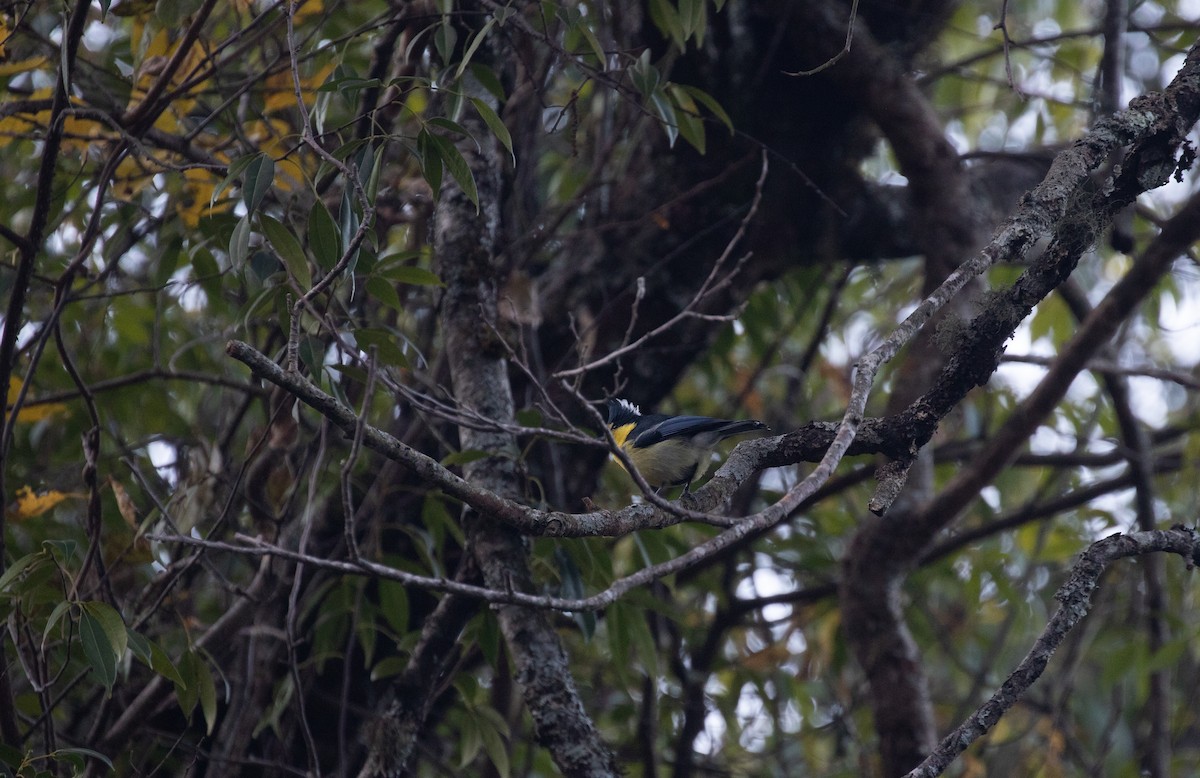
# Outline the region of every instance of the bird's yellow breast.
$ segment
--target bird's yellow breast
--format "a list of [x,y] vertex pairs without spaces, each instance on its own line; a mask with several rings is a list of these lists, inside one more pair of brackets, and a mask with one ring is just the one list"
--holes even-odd
[[[635,447],[629,436],[636,423],[630,423],[611,429],[613,438],[629,457],[645,480],[654,487],[678,484],[700,477],[707,468],[711,453],[710,449],[692,445],[687,439],[669,439],[644,448]],[[624,464],[614,454],[613,459],[625,470]]]
[[624,447],[630,433],[637,424],[634,422],[611,428],[612,435],[615,441],[618,446]]

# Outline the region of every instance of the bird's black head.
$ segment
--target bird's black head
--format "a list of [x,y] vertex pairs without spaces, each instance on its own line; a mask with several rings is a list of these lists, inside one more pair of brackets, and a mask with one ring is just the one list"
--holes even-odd
[[634,423],[640,418],[641,413],[638,407],[625,399],[612,398],[608,402],[608,422],[609,426],[615,429],[624,425]]

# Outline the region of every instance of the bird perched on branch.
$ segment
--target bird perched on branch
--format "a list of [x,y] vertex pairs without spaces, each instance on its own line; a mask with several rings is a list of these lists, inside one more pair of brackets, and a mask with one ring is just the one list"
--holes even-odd
[[[648,484],[657,489],[684,484],[684,494],[688,493],[691,483],[703,476],[709,465],[714,448],[724,438],[769,429],[763,422],[755,420],[728,420],[697,416],[672,416],[661,414],[642,414],[637,406],[627,400],[614,398],[608,402],[608,423],[615,442],[628,456]],[[624,464],[614,455],[615,460],[625,469]]]

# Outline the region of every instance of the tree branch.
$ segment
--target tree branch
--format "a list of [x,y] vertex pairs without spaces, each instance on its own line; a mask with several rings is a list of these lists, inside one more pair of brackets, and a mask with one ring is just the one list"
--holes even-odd
[[1200,544],[1193,529],[1177,527],[1170,530],[1141,531],[1125,535],[1115,535],[1092,544],[1075,564],[1069,577],[1055,595],[1061,604],[1028,654],[989,700],[942,740],[934,751],[917,767],[907,774],[905,778],[934,778],[941,775],[954,759],[998,722],[1001,716],[1015,704],[1042,674],[1056,649],[1086,615],[1090,607],[1090,599],[1102,574],[1112,562],[1125,558],[1159,552],[1170,552],[1184,557],[1190,570],[1200,559]]

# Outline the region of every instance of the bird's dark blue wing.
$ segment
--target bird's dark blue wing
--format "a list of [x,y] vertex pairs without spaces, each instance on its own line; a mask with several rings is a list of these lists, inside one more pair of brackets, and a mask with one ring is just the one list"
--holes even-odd
[[737,423],[727,420],[697,416],[675,416],[666,418],[638,435],[633,442],[633,446],[641,448],[651,446],[668,439],[680,437],[690,438],[697,435],[719,433],[724,427]]

